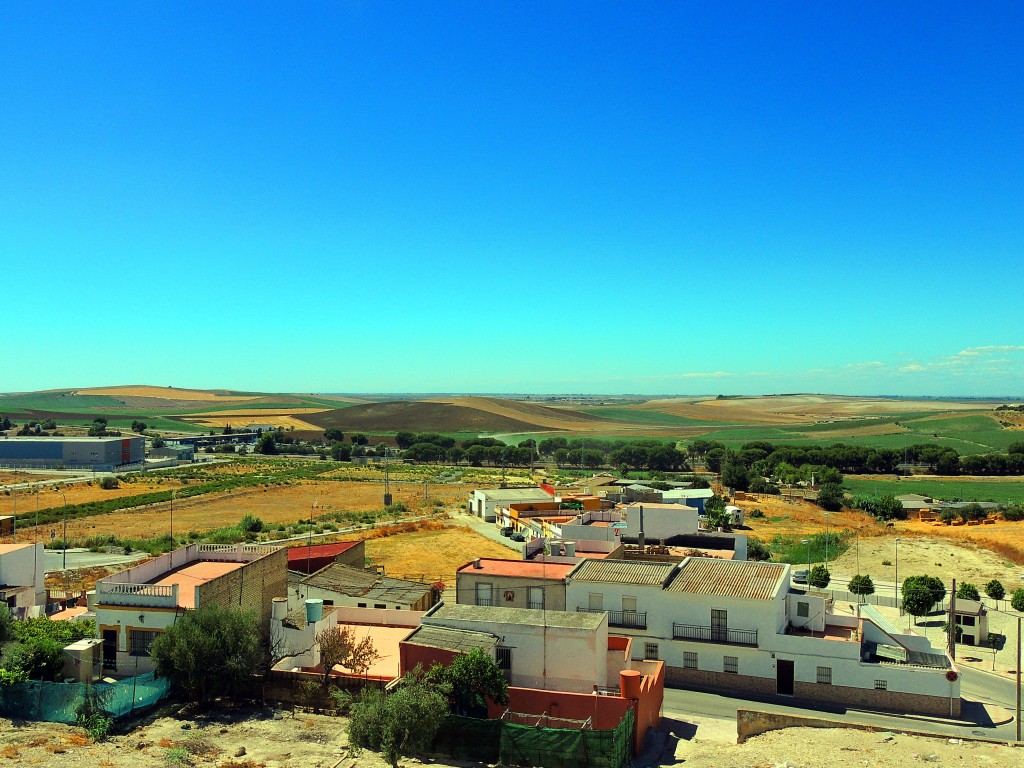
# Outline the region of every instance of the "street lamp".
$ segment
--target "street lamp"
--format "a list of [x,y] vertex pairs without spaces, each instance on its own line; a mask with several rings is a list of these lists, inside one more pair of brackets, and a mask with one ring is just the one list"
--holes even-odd
[[828,555],[829,533],[828,518],[829,520],[829,512],[825,511],[824,515],[825,519],[825,567],[826,573],[828,570]]
[[66,502],[66,496],[63,490],[53,489],[62,496],[63,502],[62,512],[63,524],[62,553],[63,553],[62,562],[62,570],[66,571],[67,536]]
[[807,548],[807,568],[809,574],[810,568],[810,562],[809,564],[810,556],[810,539],[802,539],[801,543],[805,544]]

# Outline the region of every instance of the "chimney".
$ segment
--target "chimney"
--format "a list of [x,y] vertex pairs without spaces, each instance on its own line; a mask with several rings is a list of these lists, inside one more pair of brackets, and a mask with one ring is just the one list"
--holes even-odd
[[638,546],[642,551],[645,547],[644,518],[643,506],[640,505],[639,510],[639,527]]
[[473,568],[478,569],[482,569],[481,558],[477,557],[479,558],[474,558],[472,562],[473,564]]

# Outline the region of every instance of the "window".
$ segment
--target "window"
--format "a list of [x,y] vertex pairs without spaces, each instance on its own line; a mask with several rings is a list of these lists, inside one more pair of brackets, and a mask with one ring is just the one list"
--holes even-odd
[[829,667],[818,666],[817,669],[817,683],[821,684],[830,685],[832,684],[832,669]]
[[149,656],[152,643],[156,636],[161,633],[157,631],[132,629],[129,633],[130,655],[135,656]]
[[732,656],[723,656],[723,672],[725,673],[738,674],[738,657]]
[[657,660],[659,657],[659,647],[657,643],[646,642],[645,644],[644,655],[644,659],[649,660]]
[[493,606],[493,589],[491,583],[478,583],[476,586],[476,604],[479,606]]
[[323,601],[323,605],[326,606],[332,606],[334,605],[334,601],[325,599]]
[[501,671],[510,672],[512,668],[512,649],[510,648],[500,646],[496,648],[496,662]]
[[797,604],[797,617],[809,617],[809,603],[805,601],[799,601]]
[[374,608],[377,609],[386,609],[386,604],[374,604]]
[[878,690],[887,691],[887,680],[874,680],[874,689]]
[[697,669],[697,653],[693,652],[683,652],[683,668],[690,669]]
[[976,622],[976,617],[968,615],[957,615],[957,622],[963,626],[975,626]]
[[543,587],[529,587],[528,592],[528,608],[538,610],[544,609],[544,591]]
[[636,612],[637,606],[636,597],[628,596],[622,596],[622,612]]
[[588,599],[588,609],[591,611],[603,611],[603,595],[598,593],[590,593]]
[[367,603],[363,602],[359,603],[357,603],[357,607],[361,608],[365,608],[367,607]]

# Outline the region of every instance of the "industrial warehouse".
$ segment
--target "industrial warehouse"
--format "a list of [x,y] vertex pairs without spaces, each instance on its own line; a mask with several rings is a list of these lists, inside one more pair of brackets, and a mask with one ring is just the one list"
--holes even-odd
[[144,459],[145,439],[141,437],[1,437],[0,442],[0,465],[30,468],[86,468],[98,471],[110,471],[130,465],[142,463]]

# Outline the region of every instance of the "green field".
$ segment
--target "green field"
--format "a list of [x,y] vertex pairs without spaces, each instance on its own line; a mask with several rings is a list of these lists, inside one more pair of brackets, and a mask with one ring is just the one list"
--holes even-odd
[[965,501],[990,501],[999,503],[1016,502],[1024,502],[1024,482],[1017,482],[1001,480],[969,480],[959,479],[941,480],[880,480],[852,478],[846,478],[843,485],[851,494],[887,495],[919,494],[947,501],[957,499]]
[[683,426],[710,427],[727,425],[732,422],[719,422],[697,419],[670,414],[655,410],[614,407],[590,407],[578,409],[582,412],[610,419],[619,420],[626,423],[660,425],[669,427],[676,426]]

